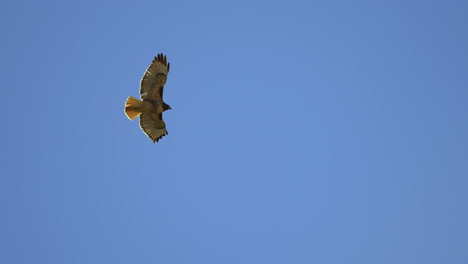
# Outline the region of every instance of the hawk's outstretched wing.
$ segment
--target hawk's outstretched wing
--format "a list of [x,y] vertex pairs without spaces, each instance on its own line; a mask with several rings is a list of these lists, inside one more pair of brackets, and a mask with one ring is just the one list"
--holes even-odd
[[146,71],[141,81],[140,85],[140,89],[141,99],[156,100],[162,100],[163,96],[163,90],[167,77],[169,71],[170,65],[167,61],[167,57],[160,52],[154,59],[149,67]]
[[148,137],[154,142],[156,142],[164,136],[168,134],[164,121],[162,119],[162,113],[142,113],[140,116],[140,126],[141,128]]

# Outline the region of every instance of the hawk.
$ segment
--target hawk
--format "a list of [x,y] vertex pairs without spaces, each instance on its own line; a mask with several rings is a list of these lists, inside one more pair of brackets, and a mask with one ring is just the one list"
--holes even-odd
[[164,136],[168,134],[165,123],[162,118],[162,113],[167,110],[171,109],[171,107],[163,101],[163,89],[166,81],[170,66],[165,55],[160,52],[154,59],[144,74],[140,84],[140,89],[141,101],[136,98],[129,96],[125,104],[125,114],[131,121],[140,116],[140,126],[143,131],[154,143],[159,141]]

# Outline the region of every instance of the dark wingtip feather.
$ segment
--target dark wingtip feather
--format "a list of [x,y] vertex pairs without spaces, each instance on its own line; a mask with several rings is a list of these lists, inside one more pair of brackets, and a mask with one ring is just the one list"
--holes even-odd
[[158,53],[156,57],[155,55],[154,61],[158,61],[164,64],[165,65],[166,65],[168,71],[169,71],[170,65],[167,61],[167,56],[162,53],[159,53],[159,55]]
[[164,137],[164,136],[168,135],[168,131],[166,129],[166,133],[157,138],[152,139],[150,138],[153,142],[153,143],[160,142],[158,141]]

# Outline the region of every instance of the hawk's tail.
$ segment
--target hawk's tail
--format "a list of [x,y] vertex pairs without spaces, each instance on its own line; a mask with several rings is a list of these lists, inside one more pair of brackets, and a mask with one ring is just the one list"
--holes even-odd
[[133,120],[138,117],[141,113],[142,112],[136,111],[133,107],[134,105],[140,102],[141,101],[131,96],[130,95],[125,104],[125,113],[127,117],[131,120]]

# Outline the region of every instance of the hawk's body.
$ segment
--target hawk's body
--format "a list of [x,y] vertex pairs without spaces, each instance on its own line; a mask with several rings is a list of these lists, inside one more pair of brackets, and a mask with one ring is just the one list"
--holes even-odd
[[140,86],[141,101],[131,96],[127,99],[125,106],[125,113],[129,119],[133,120],[140,115],[140,127],[153,142],[156,142],[164,136],[168,134],[165,124],[162,118],[162,112],[172,108],[163,101],[163,89],[166,81],[170,66],[165,56],[161,53],[156,56],[152,63],[146,71],[141,81]]

